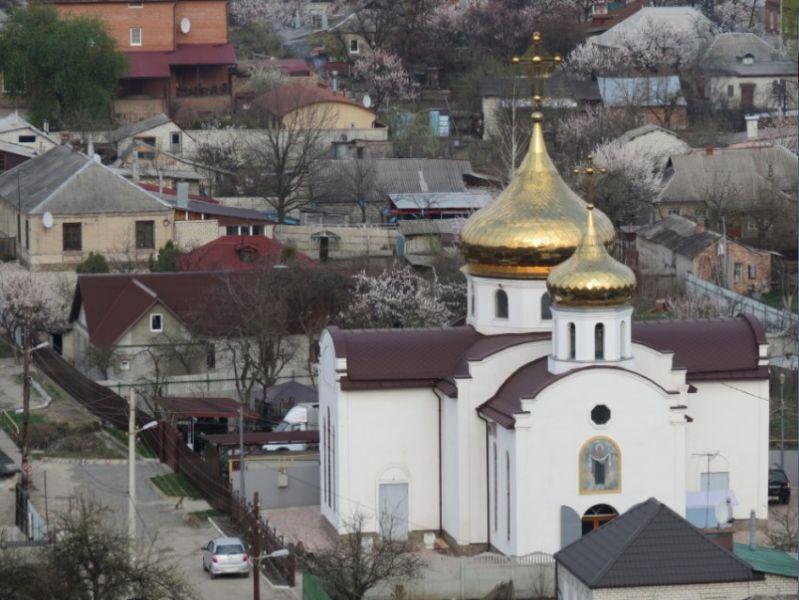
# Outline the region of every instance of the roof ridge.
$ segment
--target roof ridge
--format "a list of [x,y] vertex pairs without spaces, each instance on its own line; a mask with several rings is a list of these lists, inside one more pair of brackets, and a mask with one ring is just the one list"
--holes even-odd
[[[601,581],[602,577],[614,566],[624,552],[644,529],[648,526],[659,513],[661,509],[664,505],[654,497],[650,497],[649,499],[636,505],[623,514],[627,515],[633,510],[642,510],[652,502],[658,503],[658,508],[650,516],[642,521],[627,538],[627,539],[615,553],[615,558],[612,558],[597,574],[593,579],[591,584]],[[606,527],[612,524],[613,519],[604,525]],[[595,529],[591,534],[599,531],[602,529]]]

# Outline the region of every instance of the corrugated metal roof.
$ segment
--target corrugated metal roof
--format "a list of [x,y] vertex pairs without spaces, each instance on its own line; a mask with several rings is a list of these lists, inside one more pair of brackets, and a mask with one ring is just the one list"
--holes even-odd
[[641,587],[751,581],[762,579],[752,568],[733,554],[709,539],[699,530],[664,504],[653,498],[628,509],[625,513],[579,539],[555,554],[555,560],[590,588]]
[[748,544],[735,543],[733,546],[733,551],[736,556],[748,564],[756,571],[763,573],[795,578],[799,577],[799,561],[794,557],[783,551],[775,549],[758,546],[754,548],[750,548]]
[[466,192],[432,192],[430,193],[404,193],[388,194],[392,203],[397,210],[452,210],[456,209],[475,210],[483,207],[490,202],[492,198],[491,194],[483,192],[478,193]]
[[643,106],[685,106],[686,102],[682,94],[680,81],[677,75],[666,76],[631,78],[611,78],[599,77],[597,80],[603,104],[608,107]]
[[39,214],[50,212],[55,215],[118,213],[143,213],[162,212],[169,209],[169,205],[89,157],[66,146],[58,146],[49,151],[0,174],[0,198],[13,207],[20,205],[24,214]]

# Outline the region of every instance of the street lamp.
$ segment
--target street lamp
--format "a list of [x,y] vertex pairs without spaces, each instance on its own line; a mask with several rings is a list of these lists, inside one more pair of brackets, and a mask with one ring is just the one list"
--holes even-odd
[[[260,567],[260,561],[265,559],[284,558],[290,555],[289,549],[281,548],[267,554],[259,555],[256,549],[256,555],[252,559],[252,565],[255,571],[253,579],[253,600],[260,600],[260,578],[261,574]],[[257,548],[260,540],[256,538],[254,542]],[[257,508],[257,493],[256,491],[255,502]]]
[[128,534],[131,550],[135,547],[136,527],[136,489],[135,466],[136,462],[135,443],[135,436],[139,433],[152,428],[158,426],[158,421],[152,420],[137,430],[136,425],[136,393],[132,386],[129,391],[129,417],[128,440],[128,466],[129,484],[128,527]]
[[43,348],[49,346],[49,342],[43,342],[30,349],[30,326],[24,328],[23,335],[23,403],[22,416],[23,420],[22,433],[22,449],[20,481],[22,489],[27,489],[30,485],[32,481],[32,468],[30,454],[29,431],[30,407],[30,355],[35,351]]

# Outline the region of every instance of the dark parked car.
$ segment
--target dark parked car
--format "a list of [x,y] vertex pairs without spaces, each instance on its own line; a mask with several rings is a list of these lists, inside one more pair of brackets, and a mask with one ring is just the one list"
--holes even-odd
[[780,503],[785,504],[789,503],[791,490],[790,487],[790,482],[783,469],[776,467],[772,467],[769,471],[769,478],[768,491],[769,499],[776,498]]

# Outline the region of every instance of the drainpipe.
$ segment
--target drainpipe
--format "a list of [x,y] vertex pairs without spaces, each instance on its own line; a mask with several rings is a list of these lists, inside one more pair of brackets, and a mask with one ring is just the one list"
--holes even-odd
[[488,420],[478,413],[478,417],[485,422],[485,453],[486,467],[485,471],[486,481],[486,514],[487,536],[487,545],[490,550],[492,540],[491,539],[491,485],[489,469],[490,462],[489,435],[490,424]]
[[443,498],[442,493],[443,489],[442,466],[443,466],[442,447],[442,398],[439,394],[439,392],[433,383],[432,389],[438,400],[438,485],[439,523],[438,534],[441,538],[443,534]]

